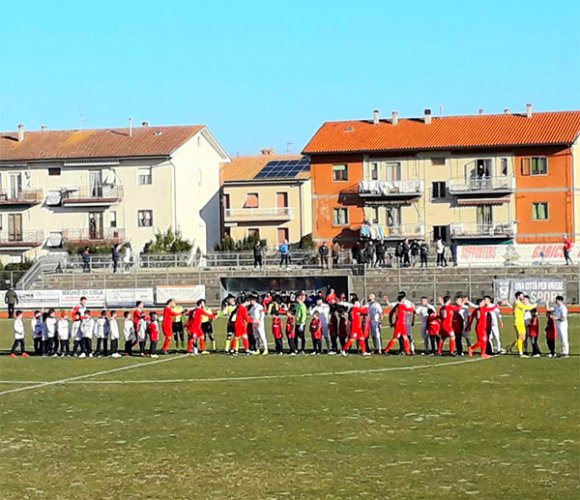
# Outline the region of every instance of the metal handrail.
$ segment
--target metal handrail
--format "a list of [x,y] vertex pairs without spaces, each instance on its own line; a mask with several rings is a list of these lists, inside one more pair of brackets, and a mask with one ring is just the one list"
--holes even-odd
[[6,204],[29,203],[34,204],[42,202],[43,197],[43,193],[42,189],[23,189],[18,192],[16,196],[12,196],[12,193],[8,190],[0,190],[0,204]]
[[423,181],[419,180],[397,180],[393,181],[377,180],[364,180],[359,183],[359,193],[363,194],[386,195],[401,195],[408,194],[413,195],[423,193]]
[[62,230],[63,240],[69,242],[98,241],[119,242],[125,240],[125,232],[124,228],[113,228],[93,229],[79,228],[70,228]]
[[62,196],[64,202],[97,200],[120,200],[123,196],[123,187],[118,185],[110,185],[102,184],[104,185],[94,186],[68,187],[62,189]]
[[450,179],[448,184],[450,193],[461,193],[487,191],[509,191],[515,189],[515,177],[511,176],[506,177],[492,177],[470,178],[460,178]]
[[44,232],[39,230],[40,231],[30,231],[14,232],[6,231],[0,233],[0,243],[5,244],[32,243],[39,244],[44,241]]
[[225,209],[225,218],[238,217],[257,217],[261,216],[272,217],[291,217],[293,214],[293,209],[290,207],[267,207],[262,208],[245,208]]

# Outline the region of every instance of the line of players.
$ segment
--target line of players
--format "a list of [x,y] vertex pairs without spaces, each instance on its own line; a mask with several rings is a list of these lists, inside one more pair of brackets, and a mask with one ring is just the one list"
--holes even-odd
[[[414,355],[416,348],[411,329],[419,317],[423,344],[422,354],[442,355],[445,342],[449,339],[449,355],[464,355],[464,340],[470,357],[478,349],[483,357],[504,353],[501,342],[502,319],[499,306],[488,295],[474,304],[465,296],[439,298],[439,311],[424,296],[417,307],[407,299],[405,292],[400,292],[394,304],[385,296],[385,305],[391,309],[387,320],[393,329],[393,334],[384,351],[382,347],[383,308],[373,293],[364,306],[355,294],[348,303],[330,290],[326,295],[308,296],[303,292],[296,295],[277,295],[270,293],[262,297],[255,293],[225,297],[220,313],[215,313],[206,306],[205,300],[198,301],[197,306],[188,312],[171,300],[166,304],[160,329],[156,312],[145,313],[143,302],[138,302],[134,310],[123,314],[122,331],[124,342],[123,354],[132,356],[137,345],[139,355],[157,357],[157,345],[162,331],[164,338],[162,352],[167,355],[173,338],[178,350],[185,347],[185,334],[187,334],[187,352],[193,354],[207,354],[206,339],[210,339],[214,353],[216,348],[212,322],[217,317],[227,318],[225,351],[236,356],[241,343],[246,354],[270,354],[266,332],[266,315],[272,316],[272,332],[276,353],[294,355],[306,352],[307,329],[312,342],[312,355],[323,354],[323,341],[327,353],[347,355],[354,346],[366,357],[374,353],[389,354],[397,343],[401,354]],[[87,299],[82,297],[72,313],[72,326],[65,312],[58,316],[53,308],[45,312],[36,311],[31,322],[34,355],[91,357],[95,355],[121,357],[119,342],[121,335],[116,311],[104,311],[95,319],[87,307]],[[542,355],[538,346],[539,322],[536,307],[524,293],[517,292],[513,306],[515,320],[516,340],[512,346],[517,346],[520,356],[526,356],[528,339],[532,344],[532,355]],[[554,357],[556,337],[560,337],[563,355],[568,356],[567,315],[563,297],[558,297],[555,310],[548,310],[546,337],[550,355]],[[15,356],[18,346],[26,357],[24,324],[21,311],[17,311],[14,327],[14,344],[10,355]],[[474,328],[477,339],[473,345],[469,336]],[[284,336],[289,349],[284,350]],[[92,350],[96,338],[96,350]]]

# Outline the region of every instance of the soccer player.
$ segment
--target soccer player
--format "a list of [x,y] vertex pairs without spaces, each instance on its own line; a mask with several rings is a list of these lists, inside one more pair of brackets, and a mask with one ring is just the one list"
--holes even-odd
[[530,311],[531,317],[528,327],[528,336],[531,341],[532,349],[532,356],[538,358],[536,357],[541,357],[541,352],[539,348],[538,342],[539,332],[539,320],[537,308]]
[[[209,317],[213,319],[215,316],[205,310],[205,300],[200,298],[197,302],[197,307],[191,311],[186,327],[187,327],[189,337],[187,351],[190,354],[198,354],[198,352],[207,353],[205,350],[205,336],[202,327],[202,319],[205,317]],[[199,341],[199,352],[196,344],[198,339]]]
[[142,314],[138,322],[136,331],[136,335],[139,346],[139,353],[143,358],[146,354],[147,330],[147,322],[146,315]]
[[414,314],[415,308],[410,302],[406,301],[406,294],[402,292],[399,293],[397,303],[393,304],[393,308],[389,315],[390,324],[394,328],[393,335],[386,348],[383,354],[388,355],[390,351],[401,336],[402,337],[404,350],[407,355],[411,355],[411,351],[408,333],[408,314]]
[[78,314],[79,312],[81,321],[84,319],[84,315],[86,310],[87,310],[87,298],[84,296],[82,296],[79,301],[79,304],[74,307],[72,316],[74,319],[77,312]]
[[133,327],[135,332],[137,332],[139,328],[139,323],[144,316],[145,315],[144,310],[144,303],[141,301],[137,301],[134,309],[132,315]]
[[92,346],[92,341],[94,333],[95,325],[93,318],[91,317],[91,313],[87,308],[84,313],[84,318],[81,323],[80,329],[82,334],[82,351],[79,357],[82,358],[89,357],[93,357]]
[[172,328],[173,334],[173,338],[176,345],[177,350],[184,348],[184,328],[183,319],[184,311],[183,306],[177,305],[174,309],[177,315],[173,317]]
[[488,315],[498,306],[494,305],[486,305],[486,299],[482,298],[478,303],[478,307],[474,310],[469,319],[470,326],[474,320],[476,323],[476,327],[477,343],[467,349],[469,357],[473,357],[474,350],[480,349],[482,358],[486,358],[490,357],[486,352],[488,337],[487,338],[488,330]]
[[42,335],[43,327],[42,314],[40,310],[36,310],[33,317],[31,321],[32,334],[34,350],[34,354],[37,356],[42,356]]
[[15,315],[15,319],[13,323],[14,341],[11,350],[10,356],[14,358],[17,357],[16,350],[20,345],[21,357],[29,357],[25,350],[25,332],[23,320],[23,313],[21,310],[17,310]]
[[150,312],[150,321],[148,325],[147,330],[150,342],[149,350],[149,354],[151,358],[157,358],[157,344],[159,340],[159,326],[157,320],[157,312]]
[[440,339],[441,325],[441,319],[434,308],[430,313],[427,320],[427,330],[429,335],[430,347],[430,355],[433,356],[437,354]]
[[568,310],[565,304],[564,297],[560,295],[556,297],[556,306],[554,310],[553,315],[555,322],[557,334],[561,344],[561,353],[562,357],[567,358],[569,357],[568,321]]
[[250,295],[250,308],[249,312],[252,322],[253,334],[255,341],[255,354],[259,354],[259,345],[261,344],[263,350],[262,355],[269,355],[265,329],[265,311],[263,305],[259,303],[257,295]]
[[296,313],[295,317],[296,323],[296,341],[299,345],[298,349],[301,353],[305,354],[306,340],[305,335],[306,325],[308,318],[308,310],[305,304],[305,294],[301,292],[296,298]]
[[70,356],[69,331],[69,323],[68,318],[65,312],[63,310],[57,324],[57,334],[59,342],[59,348],[61,357]]
[[[363,315],[368,315],[369,310],[369,306],[362,307],[359,299],[355,297],[353,300],[350,310],[351,318],[350,335],[348,340],[342,349],[342,355],[347,356],[350,348],[353,343],[358,342],[360,348],[363,356],[370,356],[371,352],[367,352],[362,325]],[[345,307],[348,307],[348,304],[344,304]]]
[[76,313],[73,313],[73,318],[71,333],[73,340],[73,356],[77,356],[77,355],[82,353],[83,349],[83,344],[82,339],[83,339],[81,327],[82,323],[82,318],[81,314],[78,310]]
[[119,326],[117,320],[117,311],[113,310],[110,312],[110,316],[108,320],[109,324],[109,332],[111,340],[111,357],[116,358],[122,357],[118,351],[120,334],[119,330]]
[[372,341],[375,354],[380,354],[382,350],[382,346],[381,333],[383,317],[383,310],[381,305],[376,299],[376,295],[371,293],[368,297],[369,303],[367,320],[369,328],[369,333]]
[[166,304],[163,314],[162,327],[163,333],[165,337],[162,349],[163,354],[167,355],[169,347],[170,346],[173,334],[173,318],[181,313],[175,311],[176,303],[174,299],[169,299]]
[[222,305],[222,309],[219,315],[223,317],[227,318],[226,323],[226,330],[225,353],[230,352],[230,348],[232,340],[235,334],[235,319],[236,303],[234,295],[229,294],[224,301]]
[[330,306],[324,302],[322,297],[318,296],[316,300],[316,305],[312,307],[310,313],[313,314],[316,312],[318,313],[321,326],[322,337],[324,338],[325,342],[328,352],[332,351],[331,350],[331,344],[329,328],[330,318]]
[[425,295],[420,298],[420,305],[417,306],[415,310],[415,314],[420,318],[421,322],[421,334],[424,344],[424,349],[422,354],[425,355],[429,353],[430,336],[428,330],[428,319],[431,313],[436,313],[435,308],[430,304],[428,299]]
[[125,356],[131,356],[133,346],[136,340],[135,329],[135,324],[133,320],[129,311],[125,311],[124,315],[123,332],[125,344],[124,353],[125,351]]
[[246,355],[250,354],[248,337],[247,332],[247,325],[252,322],[247,309],[248,301],[245,297],[240,297],[238,300],[238,304],[235,313],[235,335],[231,344],[232,355],[237,356],[237,347],[238,339],[242,338],[242,340]]
[[503,319],[500,308],[500,303],[497,303],[498,307],[490,313],[490,342],[492,345],[492,352],[495,354],[504,354],[505,350],[502,348],[501,339],[501,330],[504,326]]
[[536,308],[536,304],[529,304],[529,298],[526,298],[523,292],[519,291],[515,295],[515,301],[512,307],[514,312],[514,326],[516,334],[516,340],[510,347],[510,353],[515,344],[517,347],[520,358],[527,357],[524,353],[523,348],[526,335],[526,328],[524,316],[526,312]]
[[296,310],[294,305],[291,305],[286,313],[287,317],[286,328],[286,334],[289,347],[289,355],[293,356],[297,355],[296,336],[296,329],[295,316]]
[[52,308],[48,310],[47,316],[45,320],[46,334],[46,354],[53,357],[57,357],[57,350],[58,348],[56,336],[56,326],[57,322],[55,310]]
[[275,342],[275,352],[279,355],[283,355],[283,332],[282,321],[280,317],[279,313],[277,309],[272,309],[272,334],[274,338]]
[[450,353],[452,356],[456,356],[456,340],[455,329],[459,329],[463,332],[463,323],[461,318],[456,318],[462,309],[463,301],[461,297],[456,297],[455,304],[451,303],[451,299],[448,295],[442,298],[443,305],[440,308],[439,316],[441,317],[441,330],[438,351],[438,355],[442,355],[442,351],[445,340],[448,338],[450,339]]
[[[205,301],[203,307],[205,311],[210,315],[206,316],[203,316],[201,322],[201,328],[204,335],[204,340],[206,344],[209,338],[210,342],[211,340],[212,350],[214,353],[216,350],[216,344],[214,336],[213,319],[216,317],[211,309],[207,307]],[[201,354],[209,354],[204,348]]]
[[96,321],[96,326],[95,328],[97,340],[97,345],[96,352],[97,356],[108,356],[108,350],[107,341],[109,333],[108,329],[109,323],[107,316],[107,310],[102,310],[100,317]]
[[547,320],[547,324],[545,329],[546,335],[546,341],[548,349],[550,352],[547,357],[551,358],[556,357],[556,340],[557,334],[555,322],[553,312],[549,310],[546,311]]
[[310,355],[320,355],[322,352],[322,336],[323,338],[322,329],[322,323],[320,314],[317,310],[313,312],[309,328],[313,344],[313,351]]

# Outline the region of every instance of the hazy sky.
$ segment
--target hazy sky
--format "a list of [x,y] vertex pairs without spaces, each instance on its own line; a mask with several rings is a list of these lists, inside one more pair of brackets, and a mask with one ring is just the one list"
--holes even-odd
[[559,0],[537,1],[416,1],[362,0],[142,1],[52,1],[0,0],[0,130],[14,130],[21,121],[29,131],[45,123],[52,129],[126,126],[128,116],[138,123],[145,119],[158,125],[206,123],[231,155],[256,153],[261,147],[272,146],[279,151],[300,151],[319,126],[326,120],[368,118],[375,106],[386,116],[396,109],[403,116],[418,116],[427,107],[449,114],[475,113],[480,107],[491,113],[505,109],[523,110],[526,102],[533,102],[535,111],[580,108],[580,2]]

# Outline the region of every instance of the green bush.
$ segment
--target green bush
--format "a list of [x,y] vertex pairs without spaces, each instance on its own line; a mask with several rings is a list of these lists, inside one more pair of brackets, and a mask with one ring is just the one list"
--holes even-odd
[[145,244],[142,252],[146,254],[187,253],[192,250],[193,246],[192,242],[183,238],[181,231],[173,231],[171,226],[166,232],[156,233],[154,239]]
[[64,246],[64,249],[71,255],[81,255],[87,246],[91,255],[103,255],[110,254],[112,249],[112,244],[95,244],[73,243],[69,243]]
[[261,240],[254,236],[249,236],[237,241],[230,237],[231,236],[226,235],[223,239],[221,243],[215,245],[214,248],[215,251],[224,252],[237,252],[248,251],[252,250],[258,241],[264,248],[268,245],[266,240]]

